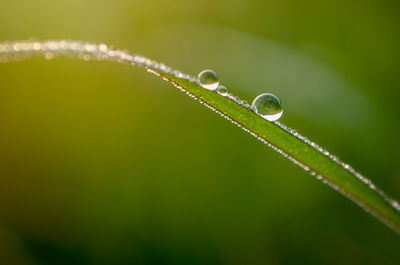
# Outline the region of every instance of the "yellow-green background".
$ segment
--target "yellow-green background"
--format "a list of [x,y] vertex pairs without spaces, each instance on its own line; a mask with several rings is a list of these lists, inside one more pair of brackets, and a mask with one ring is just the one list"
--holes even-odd
[[[400,237],[339,194],[321,183],[250,136],[192,100],[175,88],[140,69],[106,62],[89,62],[61,58],[51,61],[37,59],[0,65],[0,264],[239,264],[400,264]],[[328,149],[371,179],[389,194],[400,200],[399,134],[400,60],[400,6],[397,0],[337,1],[301,0],[192,1],[188,0],[94,1],[73,0],[43,1],[0,0],[0,40],[43,39],[68,39],[102,42],[156,59],[190,74],[195,74],[205,68],[213,68],[230,91],[250,101],[259,93],[272,92],[279,96],[286,108],[281,121]]]

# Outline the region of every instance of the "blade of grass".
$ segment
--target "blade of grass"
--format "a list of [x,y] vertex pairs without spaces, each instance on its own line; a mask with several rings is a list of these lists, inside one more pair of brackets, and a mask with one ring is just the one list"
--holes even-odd
[[33,56],[43,56],[49,60],[58,55],[67,55],[87,60],[107,60],[139,66],[160,77],[178,88],[207,107],[230,121],[272,148],[319,179],[350,199],[398,233],[400,233],[400,204],[389,198],[368,179],[364,177],[347,164],[343,163],[339,159],[295,131],[278,122],[269,122],[255,113],[252,109],[245,105],[233,95],[222,96],[212,91],[203,88],[199,85],[194,77],[182,73],[164,65],[139,55],[131,55],[124,51],[112,49],[103,44],[96,44],[71,41],[50,41],[46,42],[29,41],[25,42],[0,43],[0,62],[23,59]]

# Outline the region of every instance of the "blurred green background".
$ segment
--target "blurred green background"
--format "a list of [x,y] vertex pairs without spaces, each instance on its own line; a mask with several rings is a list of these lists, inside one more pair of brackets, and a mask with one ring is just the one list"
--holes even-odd
[[[0,264],[227,264],[400,264],[400,237],[348,200],[306,173],[249,135],[200,105],[170,85],[139,69],[107,62],[89,62],[60,58],[49,62],[39,58],[0,66]],[[174,0],[55,1],[1,0],[0,19],[0,40],[45,39],[68,39],[102,42],[161,61],[186,73],[195,74],[206,68],[214,69],[230,91],[249,101],[261,92],[271,92],[279,96],[286,109],[281,121],[328,149],[371,179],[391,196],[400,200],[399,134],[400,58],[400,6],[397,0],[345,1],[292,0],[202,1]]]

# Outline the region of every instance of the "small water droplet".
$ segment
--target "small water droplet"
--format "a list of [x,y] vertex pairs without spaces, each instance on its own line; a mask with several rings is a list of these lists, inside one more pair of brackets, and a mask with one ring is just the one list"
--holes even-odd
[[50,60],[54,58],[54,54],[51,52],[46,52],[44,56],[45,56],[45,59]]
[[282,115],[283,113],[283,108],[279,98],[272,94],[266,93],[260,95],[255,98],[252,104],[252,107],[256,113],[260,115],[266,119],[270,121],[275,121],[279,119]]
[[241,105],[247,108],[251,107],[250,106],[249,104],[246,100],[242,100],[241,103]]
[[204,70],[198,74],[198,81],[201,86],[209,90],[215,90],[218,88],[219,84],[218,76],[217,75],[214,71],[210,70]]
[[226,87],[221,85],[222,86],[218,86],[217,91],[217,93],[223,96],[226,96],[228,93],[228,91]]

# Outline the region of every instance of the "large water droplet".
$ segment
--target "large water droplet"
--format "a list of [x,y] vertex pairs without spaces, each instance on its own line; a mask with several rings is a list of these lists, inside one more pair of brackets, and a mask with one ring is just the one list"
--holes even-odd
[[217,75],[214,71],[210,70],[204,70],[198,74],[198,81],[201,86],[209,90],[215,90],[218,88],[219,84],[218,76]]
[[281,103],[279,99],[275,95],[267,93],[265,93],[256,97],[253,102],[252,105],[253,110],[258,114],[270,121],[275,121],[279,119],[282,115],[283,113],[283,108]]
[[226,96],[228,93],[228,91],[226,87],[221,85],[222,86],[218,86],[217,91],[217,93],[223,96]]

